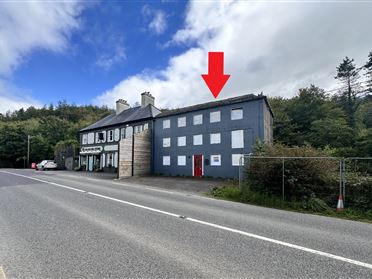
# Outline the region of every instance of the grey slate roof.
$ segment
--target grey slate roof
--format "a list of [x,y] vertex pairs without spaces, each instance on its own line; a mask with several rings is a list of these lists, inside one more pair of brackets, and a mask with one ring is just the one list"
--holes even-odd
[[175,109],[165,111],[159,114],[156,118],[164,117],[195,111],[203,109],[207,109],[220,106],[233,104],[257,100],[264,99],[271,113],[272,114],[273,114],[270,106],[267,100],[266,96],[262,95],[246,94],[248,95],[243,95],[236,97],[234,97],[217,101],[214,101],[206,103]]
[[115,125],[128,123],[153,118],[161,112],[157,108],[151,105],[149,105],[144,108],[138,107],[130,108],[124,111],[117,115],[114,113],[105,117],[105,118],[101,119],[93,124],[90,125],[80,130],[81,132],[96,129]]

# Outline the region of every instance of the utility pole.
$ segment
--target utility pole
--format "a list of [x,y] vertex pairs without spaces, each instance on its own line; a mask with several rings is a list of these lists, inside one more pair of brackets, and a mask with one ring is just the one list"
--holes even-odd
[[27,138],[27,168],[29,168],[30,164],[29,165],[30,161],[30,135],[28,135]]

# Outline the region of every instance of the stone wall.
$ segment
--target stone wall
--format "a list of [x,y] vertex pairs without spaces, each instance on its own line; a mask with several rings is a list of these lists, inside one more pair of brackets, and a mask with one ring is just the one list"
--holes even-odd
[[122,139],[119,143],[119,178],[128,177],[133,175],[138,176],[149,175],[151,172],[151,157],[152,155],[151,130],[146,130],[132,136],[135,138],[129,137],[131,138]]

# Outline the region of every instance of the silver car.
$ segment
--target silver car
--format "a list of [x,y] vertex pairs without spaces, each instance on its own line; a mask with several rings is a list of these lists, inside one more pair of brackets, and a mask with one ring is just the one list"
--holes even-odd
[[57,169],[57,164],[52,160],[43,160],[43,161],[36,165],[36,170],[52,170]]

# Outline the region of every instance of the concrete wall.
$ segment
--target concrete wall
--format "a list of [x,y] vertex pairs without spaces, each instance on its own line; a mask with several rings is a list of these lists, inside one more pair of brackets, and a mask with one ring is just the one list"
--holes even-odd
[[140,176],[149,175],[151,172],[152,145],[152,138],[151,130],[147,130],[140,133],[132,135],[134,137],[124,139],[120,141],[119,146],[119,178],[128,177],[133,175],[136,176]]
[[[246,154],[250,153],[257,139],[264,140],[263,109],[263,104],[264,100],[259,100],[241,103],[191,112],[154,119],[154,126],[155,131],[154,140],[154,171],[156,174],[193,176],[192,161],[192,156],[198,154],[204,154],[204,176],[223,177],[238,177],[238,172],[239,166],[232,166],[232,154]],[[244,148],[232,149],[231,142],[231,130],[244,130]],[[237,108],[243,108],[243,119],[239,120],[231,120],[231,110]],[[210,123],[209,114],[214,111],[221,111],[221,121],[216,123]],[[221,133],[221,144],[210,144],[210,133]],[[221,166],[210,166],[210,155],[221,155]],[[193,146],[193,135],[203,134],[203,145]],[[203,125],[193,125],[193,116],[198,114],[203,114]],[[177,127],[177,119],[182,116],[186,116],[186,127]],[[186,136],[186,146],[177,147],[177,139],[180,136]],[[186,156],[186,166],[177,166],[177,156]],[[163,156],[171,156],[171,166],[163,166]],[[163,147],[163,138],[171,137],[171,147]],[[170,129],[163,129],[162,122],[166,119],[170,119],[171,125]]]

